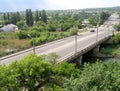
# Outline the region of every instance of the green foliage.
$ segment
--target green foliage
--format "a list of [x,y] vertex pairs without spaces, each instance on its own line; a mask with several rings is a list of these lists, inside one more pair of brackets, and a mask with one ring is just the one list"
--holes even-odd
[[118,44],[114,44],[116,45],[111,45],[103,47],[101,51],[102,53],[107,54],[114,56],[117,56],[118,55],[119,57],[120,51],[119,47],[120,49],[120,45]]
[[[46,61],[46,56],[47,55],[39,56],[38,56],[31,54],[29,55],[20,61],[16,61],[7,66],[1,65],[0,66],[0,74],[1,72],[0,79],[0,86],[1,86],[0,90],[3,91],[7,89],[10,90],[15,91],[19,91],[23,90],[20,88],[24,87],[30,91],[36,91],[41,88],[44,87],[44,90],[47,91],[114,91],[119,91],[120,89],[120,64],[114,61],[109,62],[105,63],[101,62],[97,62],[93,64],[85,63],[81,69],[76,68],[75,64],[64,62],[62,62],[56,65],[53,64],[47,60]],[[56,56],[57,57],[55,53],[50,53],[51,57],[49,56],[47,56],[48,57],[50,57],[50,60],[56,60]]]
[[[61,62],[63,63],[59,63],[53,70],[54,74],[56,74],[56,76],[65,77],[70,78],[72,76],[77,77],[80,72],[80,70],[75,67],[75,64],[69,64],[65,62]],[[66,68],[67,68],[67,69],[66,70]]]
[[71,36],[72,35],[76,35],[78,32],[78,28],[74,27],[70,29]]
[[102,24],[109,18],[110,14],[107,12],[101,12],[100,15],[100,19],[99,23]]
[[120,34],[116,34],[114,37],[114,40],[116,44],[120,44]]
[[[48,62],[43,60],[43,57],[39,57],[35,55],[33,55],[31,54],[20,61],[18,62],[14,62],[8,66],[11,67],[13,72],[17,74],[17,77],[14,78],[16,78],[18,82],[17,84],[21,85],[19,86],[21,87],[25,87],[30,91],[34,91],[38,89],[43,85],[45,84],[43,83],[47,83],[48,80],[51,73],[51,71],[52,65]],[[9,78],[9,75],[8,76]]]
[[17,35],[19,39],[24,39],[28,38],[28,33],[26,31],[22,30],[21,29],[18,33],[17,31]]
[[20,22],[20,13],[18,12],[14,13],[11,13],[11,16],[10,20],[11,18],[10,22],[13,24],[16,24],[19,20]]
[[35,20],[36,22],[40,20],[39,11],[37,9],[35,15]]
[[7,89],[15,91],[19,91],[20,87],[18,83],[20,82],[17,80],[17,78],[18,74],[14,72],[12,68],[8,66],[8,67],[1,65],[0,66],[0,73],[1,71],[0,78],[0,89],[1,91],[5,91]]
[[44,10],[42,10],[41,15],[41,20],[46,23],[47,23],[47,18],[46,11]]
[[94,25],[92,26],[97,26],[99,23],[100,22],[99,15],[93,15],[91,16],[90,16],[88,20],[89,20],[90,24]]
[[20,21],[19,21],[16,23],[17,27],[21,30],[27,30],[27,26],[25,22],[22,20]]
[[7,41],[3,40],[0,40],[0,45],[4,46],[8,44]]
[[[30,34],[32,38],[34,38],[35,45],[38,45],[49,42],[59,39],[70,36],[71,35],[73,35],[69,32],[42,32],[32,31],[28,34]],[[32,45],[33,45],[33,41],[31,38],[30,43]]]
[[82,69],[81,73],[78,78],[74,78],[72,77],[68,79],[67,78],[65,84],[64,82],[65,90],[68,91],[114,91],[112,90],[119,91],[120,89],[120,80],[119,78],[120,74],[119,76],[120,72],[120,64],[119,64],[115,62],[104,63],[102,62],[97,62],[94,64],[84,64],[83,71]]
[[115,30],[119,32],[120,30],[120,23],[115,25],[114,26]]
[[31,9],[26,9],[26,24],[29,26],[33,26],[33,15]]
[[63,91],[62,87],[61,87],[57,85],[53,85],[53,86],[48,87],[44,90],[47,91]]
[[53,67],[54,66],[57,64],[57,60],[59,56],[55,53],[53,52],[54,53],[50,53],[46,55],[45,60],[46,60],[52,63]]
[[4,24],[6,25],[7,24],[11,24],[9,23],[16,24],[19,20],[20,22],[21,17],[19,12],[15,12],[13,13],[4,13],[3,16]]
[[33,38],[40,37],[41,33],[41,32],[34,30],[33,30],[29,32],[30,36]]

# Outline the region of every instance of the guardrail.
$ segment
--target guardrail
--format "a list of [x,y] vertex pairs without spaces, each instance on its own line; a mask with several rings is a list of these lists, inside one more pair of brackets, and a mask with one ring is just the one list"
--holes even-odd
[[[24,53],[31,52],[32,54],[31,50],[32,52],[33,48],[30,48],[19,52],[8,55],[1,57],[0,60],[1,61],[8,58],[19,55]],[[54,44],[61,41],[65,40],[69,38],[73,38],[72,37],[74,38],[74,36],[69,36],[71,37],[67,37],[54,41],[41,45],[35,47],[35,49],[38,49],[46,46],[52,44]]]
[[100,40],[96,43],[96,42],[91,45],[90,45],[84,49],[80,50],[82,49],[78,49],[76,53],[74,52],[71,53],[63,58],[58,59],[58,62],[56,63],[59,63],[63,61],[65,61],[69,62],[82,55],[94,48],[100,44],[107,40],[111,37],[111,35],[106,37],[105,38]]

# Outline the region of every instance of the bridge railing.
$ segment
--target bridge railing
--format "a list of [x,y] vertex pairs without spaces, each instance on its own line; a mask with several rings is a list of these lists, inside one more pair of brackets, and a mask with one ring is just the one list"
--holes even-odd
[[111,36],[112,35],[108,36],[102,39],[98,40],[98,42],[95,42],[90,45],[89,45],[81,50],[81,48],[76,50],[78,51],[76,52],[74,51],[72,52],[68,55],[62,58],[59,58],[57,63],[59,63],[63,61],[67,61],[67,62],[71,61],[80,56],[94,48],[100,44],[107,40],[111,37]]

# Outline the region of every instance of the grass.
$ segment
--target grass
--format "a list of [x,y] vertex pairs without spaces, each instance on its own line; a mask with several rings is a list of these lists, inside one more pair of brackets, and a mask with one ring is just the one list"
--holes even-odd
[[12,50],[13,51],[17,51],[22,50],[26,48],[30,47],[30,44],[28,39],[25,39],[19,40],[16,34],[17,33],[11,32],[0,32],[0,56],[6,55],[8,49]]
[[[10,52],[11,53],[25,49],[31,47],[29,46],[33,46],[30,44],[30,39],[25,38],[27,39],[19,39],[16,33],[12,32],[0,32],[0,56],[3,56],[10,53],[9,52]],[[59,39],[64,37],[61,36],[67,36],[65,37],[70,36],[70,32],[59,32],[61,33],[57,32],[50,32],[49,34],[53,35],[53,34],[57,36],[54,38],[59,38]],[[44,32],[40,34],[42,35],[40,36],[47,36],[45,32]],[[7,50],[11,50],[8,52]]]
[[101,51],[102,53],[111,55],[115,56],[119,56],[120,58],[120,44],[116,44],[112,45],[108,45],[101,49]]

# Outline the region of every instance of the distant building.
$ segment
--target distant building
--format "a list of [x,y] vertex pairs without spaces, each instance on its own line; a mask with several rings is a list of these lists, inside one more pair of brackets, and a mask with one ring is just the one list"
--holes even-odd
[[84,19],[82,22],[82,25],[87,26],[89,25],[89,20],[88,19]]
[[16,25],[12,24],[7,24],[9,25],[6,25],[1,28],[0,29],[1,32],[17,32],[18,31],[18,27]]

